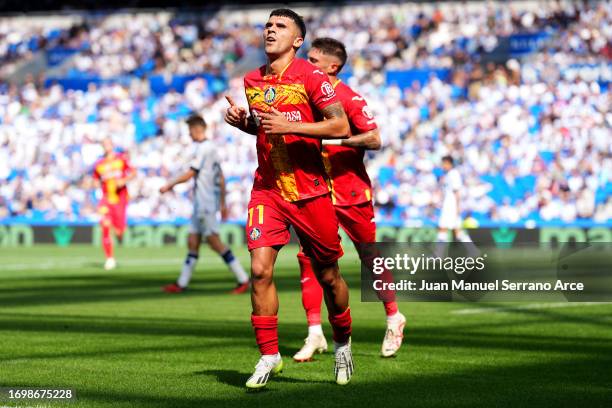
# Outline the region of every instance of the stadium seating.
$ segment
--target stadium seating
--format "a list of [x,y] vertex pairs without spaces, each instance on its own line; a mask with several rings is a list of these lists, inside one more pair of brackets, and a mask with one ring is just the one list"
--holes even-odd
[[[482,3],[464,5],[406,4],[375,8],[368,4],[338,8],[330,15],[315,7],[307,9],[309,37],[332,36],[346,41],[350,59],[342,78],[366,97],[380,125],[384,150],[368,155],[368,168],[374,184],[378,221],[395,225],[436,225],[440,193],[440,158],[449,153],[456,158],[465,182],[462,209],[482,226],[511,225],[612,224],[612,161],[610,157],[610,80],[612,76],[612,7],[608,2],[592,6],[525,3],[514,13]],[[96,221],[96,194],[92,187],[91,166],[101,151],[98,141],[111,136],[119,147],[128,151],[139,175],[129,188],[132,199],[128,214],[131,220],[183,221],[191,211],[188,186],[178,187],[175,193],[162,197],[156,192],[166,178],[178,173],[189,160],[190,142],[183,120],[192,110],[204,113],[225,163],[231,219],[243,221],[256,161],[253,139],[222,123],[226,91],[245,104],[239,67],[258,51],[260,26],[245,23],[237,16],[223,14],[192,17],[166,12],[132,14],[113,13],[81,18],[43,30],[35,24],[25,27],[17,42],[0,29],[0,61],[20,61],[27,52],[45,52],[50,75],[18,86],[3,82],[0,91],[0,222]]]

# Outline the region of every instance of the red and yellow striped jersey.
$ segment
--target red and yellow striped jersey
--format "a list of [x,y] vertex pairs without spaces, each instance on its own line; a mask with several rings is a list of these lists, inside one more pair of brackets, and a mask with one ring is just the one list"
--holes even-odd
[[[254,191],[270,191],[280,194],[285,200],[293,202],[322,195],[329,192],[321,156],[322,147],[320,140],[292,134],[278,135],[266,135],[263,128],[258,126],[257,147],[258,164],[253,187]],[[247,74],[244,79],[245,91],[251,114],[259,125],[258,113],[271,111],[271,106],[283,113],[289,121],[306,122],[310,123],[323,119],[320,111],[331,104],[339,102],[327,75],[304,59],[294,58],[279,75],[266,75],[266,65]]]
[[95,163],[94,168],[93,177],[101,181],[103,197],[108,204],[117,204],[127,201],[128,195],[126,186],[117,187],[117,180],[126,177],[131,168],[126,154],[114,154],[110,157],[104,157],[100,159]]

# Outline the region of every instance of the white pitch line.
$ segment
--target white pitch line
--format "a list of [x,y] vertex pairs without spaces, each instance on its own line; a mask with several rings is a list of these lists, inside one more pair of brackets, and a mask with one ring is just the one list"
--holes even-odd
[[497,313],[511,312],[518,310],[544,309],[553,308],[578,307],[595,306],[599,305],[610,304],[610,302],[552,302],[550,303],[533,303],[515,306],[501,307],[489,307],[472,308],[460,309],[451,311],[451,314],[469,315],[472,314]]
[[[63,269],[72,269],[85,267],[98,263],[102,265],[102,261],[98,262],[94,261],[92,262],[91,258],[83,258],[78,259],[47,261],[38,263],[0,264],[0,272],[5,271],[11,271],[31,269],[54,269],[58,268]],[[132,258],[131,259],[121,260],[118,261],[119,266],[123,265],[132,266],[166,265],[180,263],[184,260],[180,258],[151,259],[149,258],[136,259]]]

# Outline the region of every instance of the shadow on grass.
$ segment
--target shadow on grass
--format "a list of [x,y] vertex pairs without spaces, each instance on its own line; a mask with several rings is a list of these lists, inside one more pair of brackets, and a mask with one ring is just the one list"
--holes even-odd
[[[211,376],[219,383],[203,385],[199,396],[186,395],[181,387],[174,388],[169,383],[162,389],[156,388],[150,392],[141,392],[148,387],[138,383],[138,378],[129,378],[135,383],[132,392],[111,389],[102,390],[99,383],[85,389],[77,389],[79,406],[114,407],[147,407],[162,408],[262,406],[260,407],[287,406],[295,408],[319,406],[360,408],[365,407],[532,407],[609,407],[612,396],[611,378],[609,368],[610,360],[576,357],[561,361],[549,361],[545,359],[522,365],[476,364],[477,359],[457,367],[451,363],[444,371],[422,374],[415,369],[408,369],[404,372],[392,371],[388,375],[357,370],[352,382],[348,386],[341,387],[324,381],[314,382],[280,376],[272,378],[268,385],[268,392],[248,393],[242,385],[248,375],[234,370],[206,370],[193,373],[195,378]],[[32,383],[19,385],[37,387],[50,385]],[[199,388],[197,384],[189,384],[192,389]],[[229,384],[230,388],[218,387]]]
[[[191,297],[228,294],[235,286],[235,282],[230,276],[223,278],[207,277],[203,276],[196,279],[189,290],[179,295],[166,294],[162,292],[161,287],[174,281],[175,277],[164,279],[159,277],[149,278],[131,275],[94,276],[79,275],[70,277],[55,277],[47,279],[38,278],[30,280],[27,287],[4,287],[0,289],[0,307],[23,306],[57,305],[77,303],[114,302],[155,299],[167,299],[173,296]],[[299,276],[282,276],[274,279],[279,293],[300,290]]]
[[484,307],[489,307],[493,308],[498,307],[503,308],[504,313],[541,318],[547,320],[569,323],[574,323],[583,324],[587,323],[593,325],[612,328],[612,320],[607,316],[590,316],[586,314],[582,314],[578,315],[562,313],[555,309],[535,308],[514,308],[505,306],[501,304],[490,304]]
[[[33,332],[37,333],[46,332],[69,337],[75,334],[108,334],[127,339],[132,335],[192,337],[194,342],[201,341],[201,345],[220,347],[230,338],[234,344],[254,345],[253,332],[246,312],[244,321],[225,321],[206,319],[152,318],[80,315],[78,316],[5,312],[0,314],[0,331]],[[564,333],[560,335],[520,334],[494,331],[508,327],[536,328],[540,325],[565,321],[566,316],[555,313],[554,315],[544,314],[537,319],[486,322],[481,320],[467,324],[453,324],[441,327],[422,327],[408,328],[402,353],[399,358],[403,358],[420,347],[438,347],[442,350],[451,347],[460,349],[505,350],[520,352],[535,352],[543,350],[561,353],[571,356],[578,352],[583,355],[612,356],[612,339],[583,336],[579,333]],[[302,345],[304,330],[303,323],[280,322],[279,333],[282,350],[285,356],[289,356]],[[355,356],[360,356],[360,344],[380,345],[384,329],[360,325],[356,319],[353,334]],[[24,355],[0,356],[0,361],[34,358],[92,357],[98,354],[98,350],[89,352],[58,350],[58,354],[48,353],[38,355],[30,353]],[[119,354],[130,353],[130,350],[118,350]],[[113,354],[112,348],[102,353]],[[140,349],[135,348],[132,353],[139,353]],[[577,326],[569,326],[575,331]]]
[[[245,390],[245,381],[249,378],[250,372],[240,372],[236,370],[221,370],[217,369],[215,370],[205,370],[194,372],[194,375],[199,376],[214,376],[218,382]],[[332,384],[332,381],[311,381],[288,376],[284,374],[274,376],[270,381],[277,383],[311,384]]]

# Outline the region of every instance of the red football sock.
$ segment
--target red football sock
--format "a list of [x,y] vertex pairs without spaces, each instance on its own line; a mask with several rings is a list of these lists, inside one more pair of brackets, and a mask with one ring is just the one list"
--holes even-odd
[[254,330],[257,344],[262,355],[272,355],[278,353],[278,316],[261,316],[251,315],[251,320]]
[[385,308],[386,316],[391,316],[395,315],[398,311],[398,306],[396,302],[394,301],[390,301],[392,302],[383,302],[384,308]]
[[333,338],[336,343],[344,344],[349,340],[352,331],[351,326],[352,321],[350,313],[350,308],[347,308],[343,313],[333,316],[329,314],[329,321],[332,327],[333,331]]
[[106,258],[110,258],[113,257],[113,243],[111,235],[110,227],[108,226],[104,226],[103,224],[102,229],[102,243],[104,251]]
[[297,255],[300,267],[302,299],[302,302],[306,315],[309,326],[317,325],[321,325],[321,305],[323,297],[323,291],[315,275],[309,258],[301,252]]

